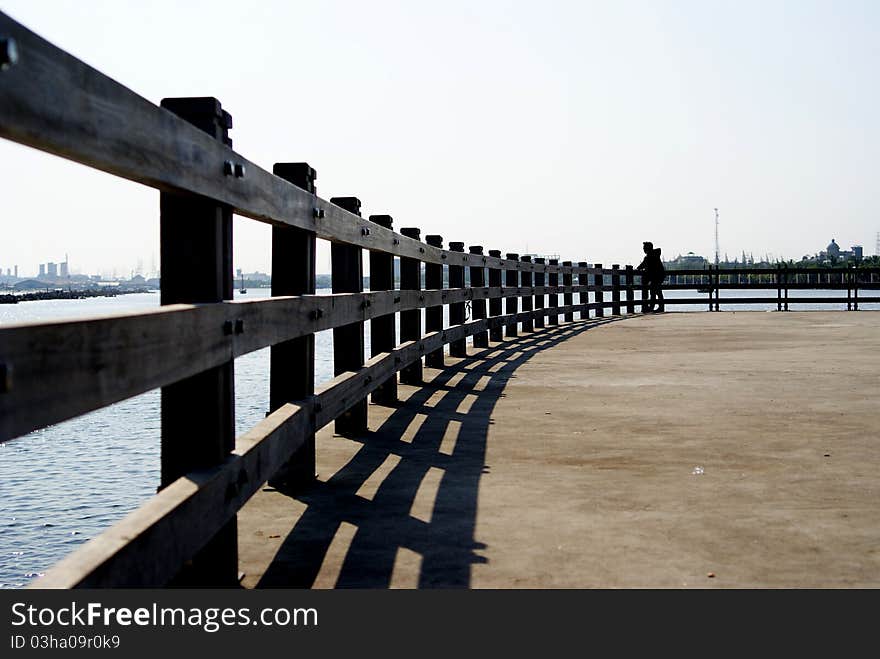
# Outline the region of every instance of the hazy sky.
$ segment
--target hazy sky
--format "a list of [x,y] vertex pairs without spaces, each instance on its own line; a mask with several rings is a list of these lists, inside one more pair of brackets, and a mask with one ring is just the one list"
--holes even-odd
[[[559,253],[563,259],[622,264],[639,260],[642,240],[653,240],[667,257],[690,251],[714,257],[714,207],[719,207],[721,256],[749,252],[794,258],[823,249],[833,236],[843,248],[860,243],[873,255],[880,218],[876,205],[880,102],[880,1],[591,1],[348,2],[332,1],[244,2],[0,0],[3,12],[157,104],[165,96],[216,96],[234,117],[234,148],[269,171],[275,161],[308,161],[317,171],[319,196],[360,196],[365,214],[390,213],[396,224],[505,252]],[[140,260],[147,271],[158,256],[158,192],[0,140],[2,208],[1,268],[19,264],[21,274],[35,274],[38,263],[69,257],[73,271],[129,271]],[[248,219],[236,221],[236,268],[270,270],[269,229]],[[322,247],[318,271],[328,271],[328,251]]]

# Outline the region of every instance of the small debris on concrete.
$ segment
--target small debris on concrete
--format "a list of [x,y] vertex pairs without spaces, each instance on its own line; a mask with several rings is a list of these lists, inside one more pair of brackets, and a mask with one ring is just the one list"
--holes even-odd
[[709,572],[708,574],[707,572],[707,577],[710,578],[715,578],[716,576],[717,575],[713,572]]

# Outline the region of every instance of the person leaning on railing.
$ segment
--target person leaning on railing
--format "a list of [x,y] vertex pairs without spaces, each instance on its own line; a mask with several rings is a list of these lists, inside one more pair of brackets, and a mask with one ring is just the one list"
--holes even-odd
[[641,263],[637,266],[637,270],[643,271],[643,276],[648,285],[650,294],[648,308],[649,312],[659,313],[665,311],[662,284],[665,278],[665,268],[660,257],[662,249],[654,247],[652,242],[647,241],[643,243],[643,249],[645,256]]

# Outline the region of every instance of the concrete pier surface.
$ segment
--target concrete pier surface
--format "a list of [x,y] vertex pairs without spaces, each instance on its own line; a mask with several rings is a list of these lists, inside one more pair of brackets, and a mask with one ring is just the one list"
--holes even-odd
[[524,334],[461,359],[446,358],[452,369],[426,371],[426,387],[400,386],[401,404],[394,409],[370,405],[370,434],[342,439],[326,427],[317,437],[318,481],[300,492],[281,493],[266,486],[239,514],[240,553],[245,587],[691,588],[880,587],[880,312],[709,312],[664,314],[579,321]]

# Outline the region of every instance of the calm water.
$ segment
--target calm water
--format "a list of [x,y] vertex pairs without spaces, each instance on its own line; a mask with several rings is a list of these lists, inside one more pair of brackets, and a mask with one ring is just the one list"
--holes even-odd
[[[160,422],[158,389],[0,445],[0,588],[20,588],[81,544],[101,532],[153,495],[159,479]],[[156,307],[159,303],[158,292],[105,298],[27,302],[16,305],[0,305],[0,324],[122,313]],[[269,352],[268,348],[239,358],[235,361],[236,431],[239,435],[263,419],[268,408]],[[323,382],[332,378],[332,331],[316,335],[316,381]],[[693,297],[694,292],[667,292],[668,311],[703,311],[704,307],[676,306],[670,302],[676,297]],[[810,305],[793,309],[845,308],[845,292],[803,291],[798,295],[842,295],[842,305]],[[236,293],[236,299],[251,299],[268,296],[268,289],[251,289],[244,297]],[[744,310],[773,310],[776,303],[736,308]],[[775,290],[755,291],[756,295],[775,297]],[[876,305],[861,305],[865,310],[880,308]],[[366,342],[369,346],[369,324],[366,324]]]

